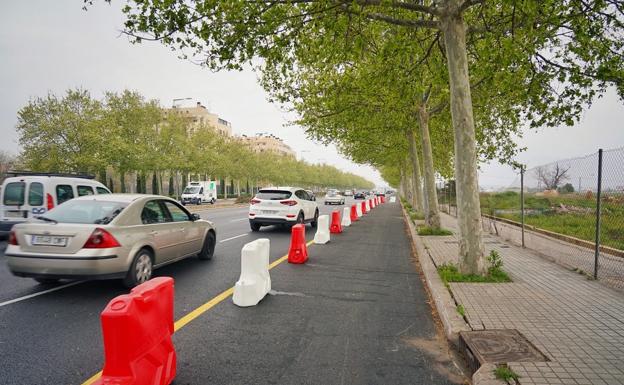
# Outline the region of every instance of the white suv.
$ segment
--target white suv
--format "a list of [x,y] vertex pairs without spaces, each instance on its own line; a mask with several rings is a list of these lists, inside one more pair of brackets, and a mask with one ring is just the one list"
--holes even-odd
[[297,223],[311,223],[312,227],[316,227],[319,214],[318,205],[309,194],[303,188],[289,187],[277,187],[261,189],[251,201],[249,209],[249,218],[250,226],[252,231],[259,231],[261,226],[265,226],[278,224],[285,225],[293,225]]

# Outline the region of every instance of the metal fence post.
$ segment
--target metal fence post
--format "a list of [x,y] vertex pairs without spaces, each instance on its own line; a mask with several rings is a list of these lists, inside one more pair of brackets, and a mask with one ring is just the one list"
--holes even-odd
[[594,273],[594,279],[598,279],[598,264],[600,252],[600,241],[601,219],[601,196],[602,174],[602,168],[603,150],[599,148],[598,155],[598,175],[596,200],[596,227],[595,250]]
[[525,221],[524,200],[524,174],[525,166],[521,165],[520,169],[520,173],[521,189],[520,195],[521,199],[521,230],[522,246],[524,249],[525,245]]

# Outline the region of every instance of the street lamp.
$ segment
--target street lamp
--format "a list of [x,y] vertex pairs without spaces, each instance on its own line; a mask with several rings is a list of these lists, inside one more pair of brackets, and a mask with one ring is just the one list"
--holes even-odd
[[176,108],[176,102],[187,100],[192,100],[192,98],[188,97],[186,98],[176,98],[172,100],[172,108]]

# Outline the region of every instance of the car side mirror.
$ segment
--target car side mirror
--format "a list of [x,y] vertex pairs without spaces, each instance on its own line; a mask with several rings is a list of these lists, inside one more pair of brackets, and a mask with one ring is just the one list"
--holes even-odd
[[201,219],[200,215],[195,213],[191,214],[191,217],[192,221],[196,221]]

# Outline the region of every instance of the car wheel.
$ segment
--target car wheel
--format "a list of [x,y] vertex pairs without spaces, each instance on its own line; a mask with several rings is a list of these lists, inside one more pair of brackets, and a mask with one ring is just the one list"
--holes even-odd
[[210,203],[213,205],[215,204],[215,200],[213,197]]
[[198,258],[202,260],[209,260],[213,258],[216,242],[215,235],[212,231],[208,231],[205,238],[202,249],[198,255]]
[[148,249],[141,249],[136,255],[124,280],[125,287],[131,288],[147,281],[151,278],[153,270],[153,255]]
[[55,284],[59,282],[59,279],[53,278],[34,278],[34,280],[40,284],[44,285],[48,285]]
[[315,215],[313,221],[311,222],[311,226],[314,228],[316,228],[318,223],[319,212],[318,209],[315,211]]
[[301,212],[300,212],[297,218],[296,223],[297,224],[304,224],[305,220],[304,214]]
[[251,222],[250,220],[250,227],[253,232],[258,232],[260,230],[261,226],[259,223]]
[[202,203],[202,199],[200,198],[198,198],[196,202],[197,205],[201,205]]

